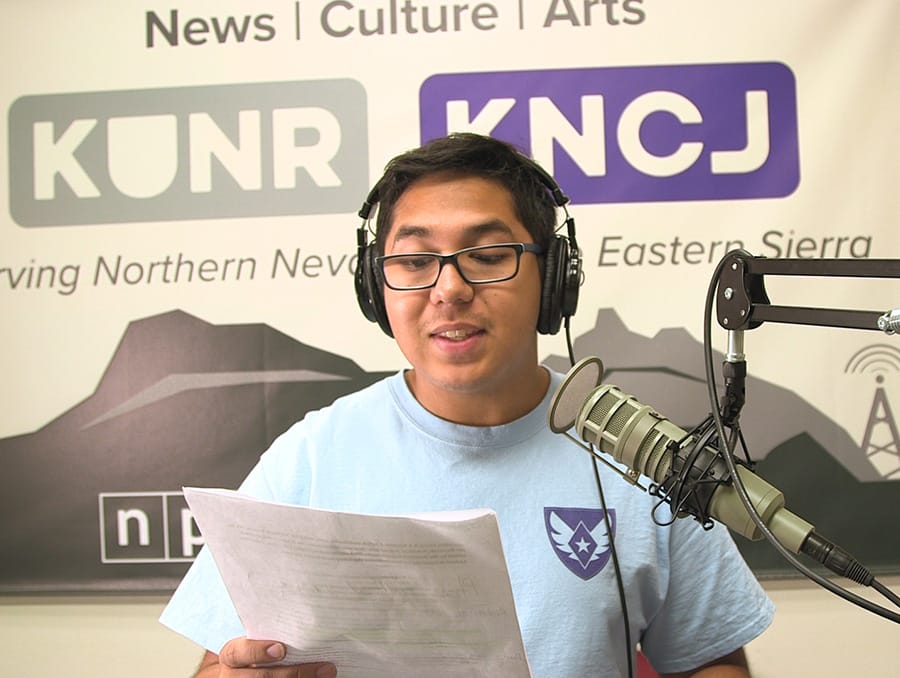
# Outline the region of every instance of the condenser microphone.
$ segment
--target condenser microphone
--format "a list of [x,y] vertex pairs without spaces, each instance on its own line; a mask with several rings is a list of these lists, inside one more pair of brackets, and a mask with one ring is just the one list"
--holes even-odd
[[691,435],[651,408],[612,385],[600,385],[603,372],[603,363],[597,357],[587,357],[572,367],[552,398],[547,418],[551,430],[566,435],[578,445],[578,440],[567,432],[573,428],[583,441],[597,447],[636,474],[646,476],[657,485],[650,490],[670,506],[675,517],[693,516],[707,528],[712,527],[712,518],[752,541],[764,536],[735,486],[739,482],[759,520],[784,549],[807,555],[836,573],[869,587],[874,580],[873,575],[846,551],[815,532],[811,524],[786,509],[783,494],[743,465],[733,464],[738,480],[731,476],[728,464],[718,449],[715,426]]
[[[697,436],[691,435],[651,408],[612,385],[600,385],[603,369],[602,361],[595,357],[588,357],[573,366],[552,398],[548,417],[550,429],[557,433],[566,433],[573,428],[581,439],[609,455],[632,471],[647,477],[657,485],[655,493],[671,505],[673,514],[679,517],[692,516],[706,524],[711,517],[749,539],[758,540],[763,535],[743,503],[733,483],[725,460],[712,443],[714,429]],[[813,526],[786,509],[783,494],[744,466],[737,465],[736,470],[753,506],[764,524],[785,547],[795,553],[808,552],[818,540]]]

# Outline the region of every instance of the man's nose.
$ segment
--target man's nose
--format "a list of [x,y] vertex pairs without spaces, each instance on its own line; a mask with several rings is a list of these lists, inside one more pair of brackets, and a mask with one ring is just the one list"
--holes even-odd
[[450,303],[470,301],[473,295],[473,286],[464,279],[455,260],[444,264],[440,270],[436,284],[432,289],[432,300],[436,302]]

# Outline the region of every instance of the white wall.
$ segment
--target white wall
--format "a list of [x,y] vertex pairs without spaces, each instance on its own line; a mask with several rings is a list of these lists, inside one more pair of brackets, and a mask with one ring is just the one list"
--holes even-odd
[[[900,670],[900,626],[841,599],[810,581],[764,581],[765,587],[777,606],[777,612],[772,626],[748,648],[754,676],[758,678],[802,677],[831,678],[845,677],[894,678]],[[890,609],[891,603],[868,587],[846,586],[854,593]],[[900,594],[900,577],[879,579],[896,594]]]
[[[108,677],[150,678],[190,676],[203,653],[196,646],[158,624],[156,620],[165,603],[164,597],[132,598],[7,598],[0,599],[0,636],[3,640],[2,675],[20,678],[54,676],[102,678]],[[900,629],[898,625],[859,608],[804,580],[764,582],[778,609],[773,626],[747,649],[756,678],[780,678],[787,676],[894,678],[900,665]],[[890,604],[869,589],[854,587],[853,591],[876,602]],[[896,593],[900,593],[900,577],[882,579]]]

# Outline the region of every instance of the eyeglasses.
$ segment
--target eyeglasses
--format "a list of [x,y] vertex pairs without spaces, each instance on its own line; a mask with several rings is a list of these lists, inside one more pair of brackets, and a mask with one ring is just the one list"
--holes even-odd
[[388,255],[375,257],[376,264],[381,270],[385,283],[390,289],[403,291],[425,289],[435,286],[445,264],[452,263],[465,281],[470,284],[480,284],[500,282],[514,278],[518,274],[521,255],[526,252],[541,254],[546,250],[541,246],[533,243],[501,243],[465,248],[447,255],[423,252]]

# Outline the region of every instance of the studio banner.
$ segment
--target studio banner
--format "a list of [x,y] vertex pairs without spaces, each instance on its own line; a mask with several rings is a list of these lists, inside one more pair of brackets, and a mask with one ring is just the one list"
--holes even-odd
[[[236,486],[272,440],[302,416],[406,366],[396,345],[360,313],[353,289],[358,211],[389,158],[449,131],[477,131],[510,141],[535,158],[568,193],[586,273],[571,328],[576,357],[599,356],[605,378],[689,430],[710,412],[703,349],[720,369],[734,336],[707,307],[707,293],[729,251],[775,260],[861,262],[857,274],[773,275],[764,280],[771,305],[888,314],[900,306],[900,279],[885,274],[900,258],[900,135],[895,122],[900,118],[900,4],[881,0],[727,3],[710,0],[497,0],[469,3],[434,0],[208,0],[114,4],[76,0],[0,6],[3,189],[0,193],[0,368],[4,406],[0,410],[0,593],[163,592],[174,588],[203,543],[181,493],[182,486]],[[889,528],[900,498],[900,333],[808,323],[790,318],[752,323],[741,335],[748,371],[741,427],[757,472],[786,495],[788,506],[878,574],[900,572],[900,531]],[[769,544],[734,538],[760,578],[795,574]],[[570,367],[563,333],[539,339],[543,361],[561,372]]]

